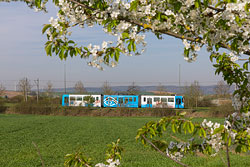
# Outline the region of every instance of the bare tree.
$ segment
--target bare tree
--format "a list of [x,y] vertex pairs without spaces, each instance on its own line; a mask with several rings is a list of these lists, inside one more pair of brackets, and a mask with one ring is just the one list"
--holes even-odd
[[194,83],[192,83],[189,87],[186,83],[186,86],[184,86],[184,93],[185,103],[187,107],[196,107],[196,108],[198,107],[198,103],[199,97],[203,94],[198,81],[194,81]]
[[217,97],[224,97],[222,98],[228,97],[230,93],[229,94],[230,86],[228,85],[223,81],[219,81],[214,89],[214,93],[215,92]]
[[102,87],[102,92],[107,95],[111,95],[115,93],[114,92],[110,86],[108,82],[109,81],[105,81]]
[[51,97],[53,92],[53,85],[51,81],[48,81],[45,88],[46,94],[48,97]]
[[20,79],[17,85],[18,90],[23,93],[24,101],[27,102],[28,98],[28,94],[31,90],[32,86],[30,82],[27,78],[23,78],[21,79]]
[[140,88],[134,83],[136,82],[131,82],[133,83],[129,86],[128,87],[128,91],[127,89],[128,94],[133,95],[135,95],[139,93],[140,92]]
[[201,89],[198,81],[194,81],[194,83],[192,83],[190,87],[191,89],[191,94],[195,100],[195,105],[197,109],[198,106],[198,100],[199,98],[202,94],[202,90]]
[[74,87],[76,93],[78,93],[82,94],[87,92],[85,88],[84,87],[83,83],[80,81],[76,82],[76,83]]
[[0,95],[1,97],[4,93],[5,91],[5,88],[3,84],[0,84]]
[[164,87],[161,83],[157,86],[156,90],[158,94],[163,95],[161,94],[166,94],[167,90],[166,91],[165,85]]

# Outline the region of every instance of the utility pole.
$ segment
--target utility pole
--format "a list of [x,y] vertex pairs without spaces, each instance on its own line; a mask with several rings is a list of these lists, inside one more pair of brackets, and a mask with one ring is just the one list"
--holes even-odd
[[66,95],[66,62],[64,65],[64,92]]
[[179,92],[181,89],[180,85],[181,87],[181,74],[180,70],[181,68],[181,64],[179,64]]
[[25,100],[27,103],[27,85],[28,81],[27,80],[27,76],[25,79],[24,92],[25,90]]
[[35,79],[34,81],[37,87],[37,103],[39,99],[39,77],[36,81]]
[[15,88],[14,89],[16,93],[17,91],[17,81],[15,81]]

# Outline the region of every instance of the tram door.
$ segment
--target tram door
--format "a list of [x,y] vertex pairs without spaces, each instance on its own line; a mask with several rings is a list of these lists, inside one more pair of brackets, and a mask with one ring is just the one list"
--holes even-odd
[[181,105],[182,100],[179,96],[177,99],[176,97],[176,106],[174,107],[178,108],[182,108]]
[[152,98],[147,98],[147,106],[148,108],[152,108]]
[[62,105],[65,106],[69,106],[69,98],[70,97],[67,96],[63,97],[63,101]]

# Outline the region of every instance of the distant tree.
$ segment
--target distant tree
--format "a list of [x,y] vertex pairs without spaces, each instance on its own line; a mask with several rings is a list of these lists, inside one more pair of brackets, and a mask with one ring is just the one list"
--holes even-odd
[[87,92],[85,88],[84,87],[83,83],[81,81],[77,81],[74,87],[76,93],[82,94]]
[[231,86],[227,85],[224,81],[219,81],[214,89],[214,93],[215,92],[217,97],[222,97],[224,98],[229,96],[230,92],[229,93],[230,87]]
[[31,90],[32,86],[30,80],[28,80],[28,79],[24,77],[25,78],[20,79],[17,85],[17,89],[21,92],[22,92],[24,99],[25,102],[27,102],[28,98],[28,94]]
[[188,85],[184,86],[184,93],[185,103],[187,107],[196,107],[197,109],[198,105],[198,101],[199,97],[203,94],[198,81],[194,81],[194,83],[192,83],[189,87]]
[[157,87],[156,89],[157,93],[163,95],[161,94],[166,94],[167,90],[166,90],[165,86],[164,86],[160,83]]
[[192,83],[190,87],[191,89],[191,94],[192,96],[195,100],[195,105],[197,109],[198,105],[198,101],[199,97],[203,94],[198,81],[194,81],[194,83]]
[[50,81],[48,81],[45,88],[46,96],[51,97],[53,92],[53,83]]
[[102,87],[102,91],[104,94],[109,95],[114,94],[114,92],[110,86],[108,82],[109,81],[105,81]]
[[133,95],[135,95],[139,93],[140,92],[140,88],[134,83],[136,82],[131,82],[133,83],[129,86],[128,87],[128,91],[127,89],[128,94]]
[[5,91],[5,88],[3,84],[0,84],[0,95],[1,97],[4,93]]

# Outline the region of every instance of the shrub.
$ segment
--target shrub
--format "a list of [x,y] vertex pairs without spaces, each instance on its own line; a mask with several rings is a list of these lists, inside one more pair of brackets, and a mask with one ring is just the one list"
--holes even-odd
[[224,104],[218,106],[212,107],[212,115],[215,117],[225,117],[235,112],[234,107],[233,107],[231,102]]
[[0,113],[5,113],[5,112],[7,108],[5,105],[5,101],[6,102],[4,98],[3,100],[0,96]]

